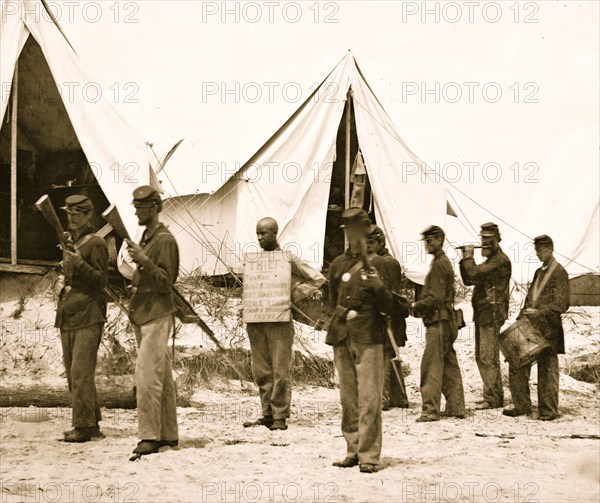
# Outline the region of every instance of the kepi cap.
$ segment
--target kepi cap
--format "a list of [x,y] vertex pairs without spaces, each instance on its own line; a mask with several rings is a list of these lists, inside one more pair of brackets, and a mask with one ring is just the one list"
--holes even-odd
[[369,233],[368,239],[375,239],[379,241],[384,241],[385,243],[385,236],[383,231],[380,227],[376,225],[372,225],[371,228],[370,235]]
[[422,239],[425,240],[430,237],[440,237],[445,238],[445,233],[444,231],[441,227],[434,225],[429,226],[429,227],[422,231]]
[[65,206],[60,208],[64,210],[68,213],[87,213],[93,211],[93,205],[91,201],[87,196],[81,195],[70,195],[65,200]]
[[157,190],[149,185],[137,187],[133,192],[133,199],[132,204],[136,207],[149,207],[155,205],[161,206],[162,200]]
[[349,225],[356,224],[362,224],[367,226],[371,226],[371,222],[367,212],[361,208],[355,207],[346,209],[342,214],[341,217],[342,222],[341,227],[343,228]]
[[541,235],[534,238],[534,245],[536,248],[540,246],[551,246],[553,249],[553,240],[547,235]]
[[484,237],[485,236],[498,236],[500,235],[498,225],[492,222],[488,222],[481,225],[480,236]]

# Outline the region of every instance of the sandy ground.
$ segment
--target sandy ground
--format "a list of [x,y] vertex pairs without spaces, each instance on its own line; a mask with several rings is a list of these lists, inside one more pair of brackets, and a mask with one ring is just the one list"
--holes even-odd
[[[255,389],[242,391],[238,382],[220,383],[212,389],[198,389],[193,398],[194,407],[178,409],[181,445],[131,463],[128,459],[136,443],[136,411],[104,410],[102,428],[108,438],[84,444],[68,444],[60,441],[63,431],[70,428],[70,409],[0,408],[0,481],[2,502],[135,502],[158,501],[245,502],[265,501],[306,502],[382,501],[399,502],[593,502],[600,501],[600,441],[570,436],[600,434],[600,399],[597,385],[576,381],[565,374],[561,374],[561,417],[553,422],[541,422],[531,418],[506,418],[499,411],[473,411],[473,404],[480,396],[480,380],[474,360],[472,326],[463,330],[455,346],[459,355],[469,413],[465,420],[449,419],[434,423],[414,423],[420,408],[418,373],[423,344],[420,322],[411,319],[409,346],[403,350],[403,358],[412,371],[406,379],[411,407],[384,412],[382,469],[374,474],[361,474],[357,468],[339,469],[330,465],[345,454],[345,443],[341,435],[338,389],[295,386],[289,430],[275,433],[263,428],[244,429],[240,424],[260,413]],[[58,340],[44,320],[50,315],[50,303],[41,298],[30,299],[19,322],[9,317],[16,305],[13,300],[1,304],[3,331],[2,380],[18,375],[17,359],[33,355],[28,368],[33,379],[52,380],[61,379]],[[598,351],[598,309],[576,311],[565,323],[570,354]],[[322,341],[323,334],[302,329],[303,346],[316,354],[332,354]],[[532,374],[532,398],[536,401],[535,368]],[[562,360],[563,369],[568,367],[568,353]],[[21,335],[19,344],[14,344],[15,332]],[[507,403],[511,395],[506,388]],[[507,368],[504,362],[505,384]]]

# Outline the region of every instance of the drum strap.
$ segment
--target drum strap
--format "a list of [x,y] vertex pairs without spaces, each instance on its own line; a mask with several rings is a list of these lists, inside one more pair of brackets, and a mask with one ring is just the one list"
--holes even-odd
[[535,283],[532,286],[532,305],[534,308],[537,307],[537,301],[541,293],[545,287],[553,272],[557,265],[557,262],[554,260],[550,265],[543,278],[539,281],[539,276]]

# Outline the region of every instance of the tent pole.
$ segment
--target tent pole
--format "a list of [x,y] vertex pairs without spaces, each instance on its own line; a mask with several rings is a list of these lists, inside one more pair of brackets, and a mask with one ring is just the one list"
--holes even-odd
[[345,136],[345,209],[349,208],[350,200],[350,158],[351,150],[350,152],[351,116],[351,102],[352,96],[350,88],[347,95],[346,107]]
[[18,75],[18,61],[16,61],[12,89],[11,131],[11,210],[11,241],[10,239],[11,249],[10,255],[11,261],[11,265],[17,265],[17,224],[18,220],[17,216],[17,122],[18,100],[18,86],[19,82]]
[[[351,115],[351,100],[352,98],[351,87],[348,91],[346,104],[345,117],[346,117],[345,124],[345,181],[344,179],[345,189],[344,193],[345,197],[345,209],[349,208],[350,202],[350,153]],[[344,232],[344,248],[348,248],[348,241]]]

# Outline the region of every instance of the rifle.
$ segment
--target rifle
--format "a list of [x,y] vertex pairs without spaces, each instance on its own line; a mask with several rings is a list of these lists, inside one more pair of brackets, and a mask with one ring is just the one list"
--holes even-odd
[[[172,292],[176,308],[175,316],[183,323],[195,323],[202,329],[217,346],[220,350],[224,349],[214,334],[210,328],[195,311],[189,303],[177,289],[173,285]],[[131,242],[129,234],[125,226],[115,205],[111,204],[102,214],[103,218],[111,225],[113,230],[125,241]]]
[[42,195],[35,204],[35,206],[46,219],[50,225],[54,228],[60,244],[63,248],[72,251],[76,251],[68,233],[63,230],[62,225],[56,213],[53,205],[48,195]]
[[[77,252],[77,248],[74,243],[73,243],[69,234],[63,230],[62,225],[56,213],[53,205],[48,195],[43,195],[35,204],[35,206],[46,219],[50,225],[54,228],[59,241],[62,248],[73,252]],[[126,314],[128,313],[126,308],[120,301],[107,285],[104,289],[104,293]]]

